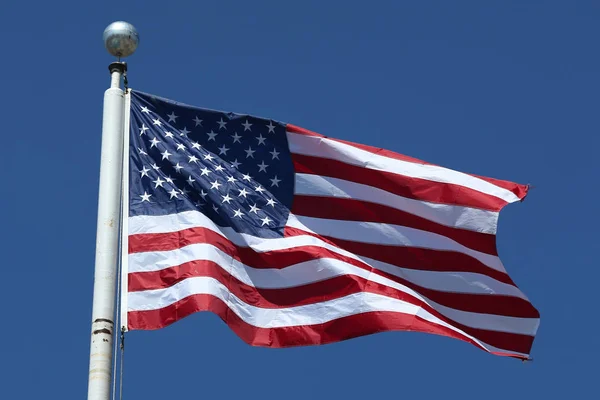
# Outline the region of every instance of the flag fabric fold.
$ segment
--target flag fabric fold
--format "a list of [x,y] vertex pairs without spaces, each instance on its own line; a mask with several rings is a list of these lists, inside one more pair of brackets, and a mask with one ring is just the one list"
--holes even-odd
[[496,230],[500,209],[526,197],[528,186],[463,173],[381,149],[327,137],[293,125],[247,115],[201,109],[137,91],[130,91],[130,115],[126,168],[125,265],[123,311],[129,331],[159,329],[200,310],[214,312],[247,343],[258,346],[280,347],[323,344],[383,331],[400,330],[428,332],[463,340],[493,354],[528,359],[539,322],[539,313],[507,274],[496,249]]

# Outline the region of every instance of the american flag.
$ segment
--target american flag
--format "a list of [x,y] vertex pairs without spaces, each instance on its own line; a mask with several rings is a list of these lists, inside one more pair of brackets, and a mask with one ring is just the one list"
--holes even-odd
[[148,330],[162,328],[197,311],[213,311],[250,345],[276,347],[322,344],[382,331],[399,330],[421,331],[461,339],[491,353],[528,359],[539,321],[539,313],[510,278],[497,254],[495,237],[499,212],[506,204],[524,199],[528,186],[458,172],[388,151],[323,136],[295,126],[257,117],[198,108],[137,91],[129,91],[130,114],[129,153],[126,160],[128,217],[124,220],[124,290],[122,314],[128,330]]

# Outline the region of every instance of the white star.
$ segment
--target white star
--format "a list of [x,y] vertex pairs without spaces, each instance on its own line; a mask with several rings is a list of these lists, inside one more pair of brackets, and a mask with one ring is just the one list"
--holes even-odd
[[199,119],[197,115],[194,120],[195,124],[195,126],[202,126],[202,124],[203,120]]
[[174,110],[172,113],[167,115],[169,119],[169,122],[176,122],[176,120],[178,117],[179,116],[175,115]]
[[281,180],[277,178],[277,174],[273,179],[270,179],[271,183],[271,186],[275,186],[279,187],[279,182],[281,182]]
[[223,197],[222,203],[227,203],[229,204],[232,199],[227,193],[226,195],[221,197]]
[[186,195],[190,192],[185,186],[184,188],[179,190],[181,194]]
[[195,149],[200,149],[201,147],[201,145],[200,144],[196,142],[192,142],[192,147]]
[[218,209],[216,205],[213,205],[212,207],[215,212],[218,213]]
[[257,165],[259,168],[259,172],[261,172],[261,171],[266,173],[266,168],[269,166],[263,162],[265,161],[263,159],[262,163]]
[[246,197],[248,193],[248,192],[244,187],[240,192],[238,196],[238,197],[243,196],[245,199]]
[[275,126],[274,126],[271,121],[268,126],[267,124],[268,132],[269,133],[274,133]]
[[278,154],[279,156],[280,152],[276,152],[278,151],[274,148],[272,152],[268,152],[272,155],[272,159],[279,159]]
[[230,177],[228,177],[227,180],[229,183],[234,183],[238,180],[232,176]]
[[268,205],[272,206],[273,208],[275,205],[275,204],[274,200],[270,199],[268,199],[267,204]]
[[210,132],[207,132],[207,134],[209,137],[208,141],[216,141],[215,137],[217,136],[217,132],[216,134],[215,132],[211,130]]
[[138,150],[139,154],[146,155],[148,155],[143,149],[138,147]]
[[243,174],[243,179],[249,181],[251,181],[251,179],[250,175],[246,174]]
[[255,204],[251,206],[250,211],[250,212],[254,212],[253,213],[257,214],[258,210],[259,212],[260,210],[257,206],[256,204]]
[[205,193],[203,189],[202,188],[200,194],[203,199],[205,198],[208,193],[206,191]]
[[185,136],[192,131],[188,131],[186,126],[185,128],[184,126],[184,129],[180,132],[180,136]]
[[201,171],[201,176],[207,176],[210,171],[208,168],[204,167]]
[[159,126],[163,125],[162,124],[162,123],[158,118],[154,120],[153,119],[153,124]]
[[147,107],[143,106],[142,107],[141,112],[144,113],[148,113],[149,115],[150,111]]
[[200,201],[199,201],[194,204],[196,207],[197,208],[202,208],[205,203],[204,203]]
[[148,169],[144,166],[142,170],[141,171],[141,178],[145,177],[143,176],[148,176],[149,178],[148,171],[149,173],[150,169]]
[[267,215],[265,218],[261,220],[262,222],[261,226],[264,226],[266,223],[267,227],[271,221],[272,223],[272,221]]
[[234,217],[239,217],[240,219],[243,215],[243,212],[242,214],[241,209],[239,209],[237,210],[234,211],[234,214],[235,212]]
[[173,197],[178,198],[179,193],[174,189],[172,189],[169,193],[170,195],[171,200]]
[[232,162],[232,167],[236,168],[236,169],[242,164],[238,162],[236,157],[235,161]]
[[250,147],[246,150],[244,150],[247,154],[246,158],[250,158],[248,157],[254,158],[253,155],[253,154],[255,151]]
[[246,120],[246,122],[243,124],[242,124],[244,127],[244,131],[249,130],[247,131],[251,131],[251,128],[249,128],[253,125],[252,124],[248,122],[248,120]]
[[184,145],[180,143],[181,144],[177,144],[177,148],[178,152],[180,150],[184,150],[186,149]]
[[261,135],[263,134],[260,134],[259,137],[255,138],[258,140],[258,145],[263,145],[266,143],[264,143],[266,139],[266,138]]
[[223,121],[223,118],[221,117],[220,121],[216,122],[219,124],[219,129],[226,129],[226,126],[227,122]]
[[143,195],[140,195],[141,199],[142,197],[141,201],[143,202],[145,201],[150,202],[150,200],[149,200],[152,195],[151,194],[147,194],[146,190]]
[[255,192],[256,191],[260,193],[264,192],[265,190],[266,189],[262,188],[263,187],[259,185],[259,186],[255,188]]
[[226,155],[229,150],[229,148],[227,148],[223,143],[222,147],[218,148],[219,152],[219,155]]
[[160,141],[159,141],[155,138],[154,137],[151,141],[151,145],[150,148],[152,148],[158,145],[158,143],[160,143]]
[[172,178],[169,176],[171,175],[167,176],[166,175],[165,181],[171,184],[173,184],[174,183]]
[[215,171],[219,172],[224,170],[224,169],[221,165],[217,165],[215,168]]
[[158,186],[162,187],[162,186],[165,181],[160,178],[160,176],[154,181],[152,182],[155,183],[155,188],[160,187]]
[[167,131],[166,133],[165,131],[165,136],[172,139],[174,136],[172,132]]
[[206,154],[204,157],[205,161],[206,160],[212,161],[214,157],[210,154]]
[[174,167],[178,173],[181,169],[183,169],[182,165],[181,167],[179,163],[177,163]]
[[222,184],[218,183],[218,182],[216,179],[215,182],[211,182],[211,189],[217,189],[217,191]]
[[192,163],[197,163],[198,159],[196,156],[192,155],[193,156],[189,156],[189,161],[187,162],[191,163],[194,162]]
[[150,166],[155,170],[158,171],[160,170],[160,167],[155,163]]
[[241,142],[240,140],[242,136],[238,135],[237,132],[234,132],[234,135],[230,135],[233,137],[233,143],[239,142],[240,144]]
[[165,152],[163,153],[161,153],[163,161],[165,159],[169,160],[168,159],[168,157],[172,155],[172,154],[167,151],[169,150],[165,150]]
[[187,181],[189,185],[192,185],[195,181],[192,177],[191,175],[190,175]]
[[145,131],[150,129],[144,125],[146,124],[142,124],[142,127],[140,129],[140,136],[146,133],[145,132]]

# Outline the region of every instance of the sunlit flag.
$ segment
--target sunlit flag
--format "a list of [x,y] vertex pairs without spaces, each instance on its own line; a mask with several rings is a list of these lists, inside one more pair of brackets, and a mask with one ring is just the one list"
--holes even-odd
[[500,210],[507,204],[524,199],[528,186],[458,172],[389,151],[326,137],[292,125],[256,117],[197,108],[132,90],[129,95],[130,125],[125,170],[128,176],[125,192],[128,216],[124,221],[125,273],[122,306],[123,322],[129,330],[159,329],[198,311],[213,311],[250,345],[276,347],[323,344],[382,331],[405,330],[434,333],[464,340],[494,354],[528,359],[540,315],[508,275],[497,254],[495,233]]

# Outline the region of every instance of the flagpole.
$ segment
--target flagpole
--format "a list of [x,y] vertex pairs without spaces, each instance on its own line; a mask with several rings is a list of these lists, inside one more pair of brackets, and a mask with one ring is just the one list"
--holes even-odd
[[125,63],[120,61],[120,57],[126,57],[133,54],[139,41],[138,33],[132,25],[124,22],[115,22],[107,27],[104,33],[104,40],[107,50],[119,60],[110,64],[111,83],[110,88],[105,91],[104,98],[98,208],[94,284],[92,315],[90,357],[88,383],[88,400],[109,400],[112,380],[112,355],[113,335],[115,331],[115,304],[118,250],[120,227],[120,214],[124,116],[124,93],[120,86],[122,78],[127,69]]

